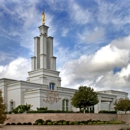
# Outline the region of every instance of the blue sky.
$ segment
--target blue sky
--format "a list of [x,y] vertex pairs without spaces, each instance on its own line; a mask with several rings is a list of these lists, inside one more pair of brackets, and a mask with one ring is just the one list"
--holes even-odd
[[57,56],[57,70],[61,71],[60,75],[62,79],[62,86],[65,87],[77,88],[81,85],[91,86],[96,90],[109,90],[107,89],[121,90],[129,92],[130,82],[130,23],[130,7],[129,0],[87,0],[20,0],[0,0],[0,78],[10,78],[22,80],[26,80],[27,76],[28,76],[27,72],[31,70],[30,59],[33,55],[33,38],[39,35],[38,27],[42,24],[41,20],[41,16],[43,9],[46,15],[46,25],[49,26],[49,35],[54,37],[54,55]]

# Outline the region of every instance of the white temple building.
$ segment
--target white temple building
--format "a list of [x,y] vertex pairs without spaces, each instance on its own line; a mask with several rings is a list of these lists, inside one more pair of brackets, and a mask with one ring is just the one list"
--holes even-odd
[[[61,72],[56,71],[56,58],[53,54],[53,37],[49,36],[48,35],[48,29],[49,27],[43,24],[39,28],[40,35],[36,37],[34,37],[34,55],[31,59],[32,71],[28,72],[29,76],[26,81],[17,80],[4,78],[0,79],[0,89],[2,90],[4,101],[7,105],[7,111],[11,111],[11,110],[19,105],[24,104],[29,104],[33,105],[32,109],[34,110],[38,107],[48,107],[48,109],[56,110],[60,110],[71,111],[71,110],[76,111],[77,109],[72,106],[71,103],[71,99],[76,90],[74,89],[67,88],[63,87],[61,87],[61,79],[58,74]],[[96,113],[101,110],[114,110],[114,108],[113,103],[117,100],[121,98],[125,98],[128,97],[128,93],[120,91],[110,90],[106,91],[102,91],[98,92],[99,103],[96,105],[90,108],[92,110]]]

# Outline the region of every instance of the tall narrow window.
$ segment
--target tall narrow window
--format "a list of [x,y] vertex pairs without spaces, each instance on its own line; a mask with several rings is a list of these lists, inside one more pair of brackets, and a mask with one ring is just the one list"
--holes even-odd
[[50,90],[54,90],[54,83],[50,83],[50,87],[49,85],[50,89]]
[[62,100],[62,110],[64,111],[68,111],[69,109],[69,101],[67,99],[63,99],[65,100]]
[[65,100],[62,100],[62,110],[65,111]]
[[68,111],[68,100],[66,100],[66,111]]
[[10,110],[12,111],[14,107],[14,103],[11,99],[10,104]]

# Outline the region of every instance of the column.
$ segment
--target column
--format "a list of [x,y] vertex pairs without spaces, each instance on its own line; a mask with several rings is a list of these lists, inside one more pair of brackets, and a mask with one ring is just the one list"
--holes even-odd
[[99,100],[98,107],[98,113],[101,109],[101,97],[99,95],[98,100]]
[[36,58],[36,69],[39,69],[40,67],[40,37],[34,37],[34,55]]
[[47,45],[46,47],[47,43],[46,42],[47,38],[46,40],[47,36],[43,34],[41,34],[40,37],[40,68],[46,68],[47,64],[46,66],[47,63],[46,62],[47,58],[46,60],[47,49]]
[[40,54],[47,54],[47,36],[45,34],[41,34],[40,37]]
[[36,69],[36,57],[34,56],[35,57],[31,57],[31,64],[32,66],[31,65],[32,71]]
[[109,105],[109,111],[111,111],[112,105],[112,100]]
[[114,111],[115,110],[114,107],[115,99],[112,99],[112,100],[109,105],[109,111]]
[[51,69],[51,58],[53,55],[53,37],[48,37],[47,40],[47,68],[50,69]]
[[46,68],[46,64],[47,66],[46,62],[46,58],[47,58],[46,54],[40,54],[40,68]]
[[46,68],[47,66],[47,40],[48,28],[50,27],[43,25],[39,27],[40,35],[40,68]]
[[50,69],[55,71],[56,69],[56,57],[52,56],[54,57],[51,57],[51,68]]

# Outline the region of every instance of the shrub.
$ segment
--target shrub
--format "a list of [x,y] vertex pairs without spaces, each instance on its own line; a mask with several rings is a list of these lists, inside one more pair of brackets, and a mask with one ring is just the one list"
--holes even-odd
[[122,129],[118,129],[121,130],[130,130],[130,128],[120,128]]
[[25,105],[20,105],[14,109],[13,108],[12,112],[17,113],[21,113],[29,111],[32,106],[33,105],[27,104]]
[[50,120],[46,120],[46,122],[53,122]]
[[61,122],[62,123],[67,121],[63,120],[59,120],[57,121],[58,123]]
[[11,123],[11,125],[17,125],[15,123]]
[[25,112],[21,109],[21,111],[20,109],[18,113],[22,113]]
[[26,121],[25,123],[24,121],[23,125],[27,125]]
[[17,114],[18,112],[18,110],[17,109],[13,109],[11,113],[10,111],[10,114],[13,113]]
[[[90,122],[92,122],[92,119],[90,119],[86,121],[86,125],[87,124]],[[82,120],[81,122],[83,122]]]
[[97,122],[98,125],[103,124],[105,123],[103,122]]
[[22,125],[22,123],[18,122],[17,125]]
[[44,122],[41,124],[46,125],[47,125],[47,122]]
[[42,108],[37,108],[37,111],[42,110],[48,110],[48,108],[46,107],[40,107]]
[[47,122],[47,125],[52,125],[52,122]]
[[98,123],[96,122],[91,123],[94,125],[95,125]]
[[10,123],[6,123],[6,125],[10,125]]
[[54,120],[53,125],[57,125],[58,124],[56,120],[55,122]]
[[117,112],[115,111],[111,111],[101,110],[97,113],[101,113],[112,114],[117,114]]
[[80,125],[85,125],[82,123],[80,123]]
[[30,122],[26,123],[29,125],[32,125],[32,123]]
[[63,125],[67,125],[67,122],[63,122]]
[[43,124],[44,121],[42,119],[38,119],[34,122],[37,124]]
[[62,122],[59,122],[58,125],[62,125]]
[[8,114],[11,114],[12,112],[13,111],[9,111]]
[[69,125],[74,125],[74,123],[75,122],[71,121],[70,120]]
[[92,122],[88,122],[88,125],[92,125],[93,123]]
[[74,125],[78,125],[79,123],[80,122],[76,121],[75,120]]
[[37,125],[37,123],[33,123],[33,125]]

